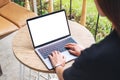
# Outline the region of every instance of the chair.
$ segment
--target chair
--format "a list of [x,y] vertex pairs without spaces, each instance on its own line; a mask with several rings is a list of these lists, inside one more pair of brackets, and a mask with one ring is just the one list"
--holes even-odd
[[26,19],[36,16],[38,16],[36,14],[29,10],[28,10],[25,8],[15,3],[10,0],[0,0],[0,37],[5,36],[10,33],[17,30],[22,27],[26,25]]

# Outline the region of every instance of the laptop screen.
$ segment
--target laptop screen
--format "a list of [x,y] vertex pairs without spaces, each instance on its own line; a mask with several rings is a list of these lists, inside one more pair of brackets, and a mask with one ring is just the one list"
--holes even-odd
[[34,46],[35,47],[46,44],[47,43],[61,38],[66,36],[70,35],[69,29],[66,17],[65,11],[63,10],[56,12],[41,16],[31,19],[28,19],[27,22],[30,32]]

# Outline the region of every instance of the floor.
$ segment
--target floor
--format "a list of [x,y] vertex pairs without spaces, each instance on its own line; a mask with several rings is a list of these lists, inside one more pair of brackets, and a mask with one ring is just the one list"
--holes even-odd
[[[0,40],[0,63],[2,70],[3,73],[1,77],[0,75],[0,80],[54,80],[58,80],[56,75],[54,74],[50,74],[42,73],[35,71],[31,70],[28,68],[20,64],[15,57],[12,50],[12,40],[14,36],[16,33],[17,32],[14,32],[5,37],[1,39]],[[46,79],[42,78],[44,77],[48,79]],[[38,76],[39,74],[39,78]],[[49,75],[49,79],[48,78]],[[43,76],[40,76],[41,75]]]

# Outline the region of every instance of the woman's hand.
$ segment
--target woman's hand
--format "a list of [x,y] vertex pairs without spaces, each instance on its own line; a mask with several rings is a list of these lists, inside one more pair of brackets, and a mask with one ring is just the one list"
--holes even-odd
[[49,55],[49,57],[54,68],[55,67],[58,65],[59,65],[63,67],[65,66],[65,57],[58,51],[53,51],[51,55]]
[[53,51],[51,55],[49,55],[49,57],[53,66],[55,70],[57,75],[58,75],[59,80],[65,80],[63,78],[63,74],[64,70],[65,62],[66,61],[64,56],[58,51]]
[[81,46],[75,43],[69,43],[64,46],[67,48],[68,48],[70,53],[77,56],[80,56],[82,50],[83,50],[85,49]]

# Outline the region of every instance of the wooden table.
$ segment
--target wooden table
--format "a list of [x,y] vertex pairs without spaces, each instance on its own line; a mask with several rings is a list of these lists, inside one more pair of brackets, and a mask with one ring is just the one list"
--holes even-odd
[[[48,70],[42,62],[41,60],[34,51],[31,40],[28,30],[27,26],[22,28],[17,32],[17,33],[14,38],[13,41],[13,50],[14,54],[19,61],[26,66],[32,69],[42,72],[52,73],[55,71],[52,71]],[[93,35],[83,26],[82,26],[79,24],[75,22],[71,21],[69,21],[69,22],[71,33],[73,37],[78,43],[79,44],[85,46],[83,47],[88,47],[92,44],[96,42],[95,41]],[[72,61],[68,63],[67,63],[65,67],[67,68],[68,67],[72,65],[73,61]]]

